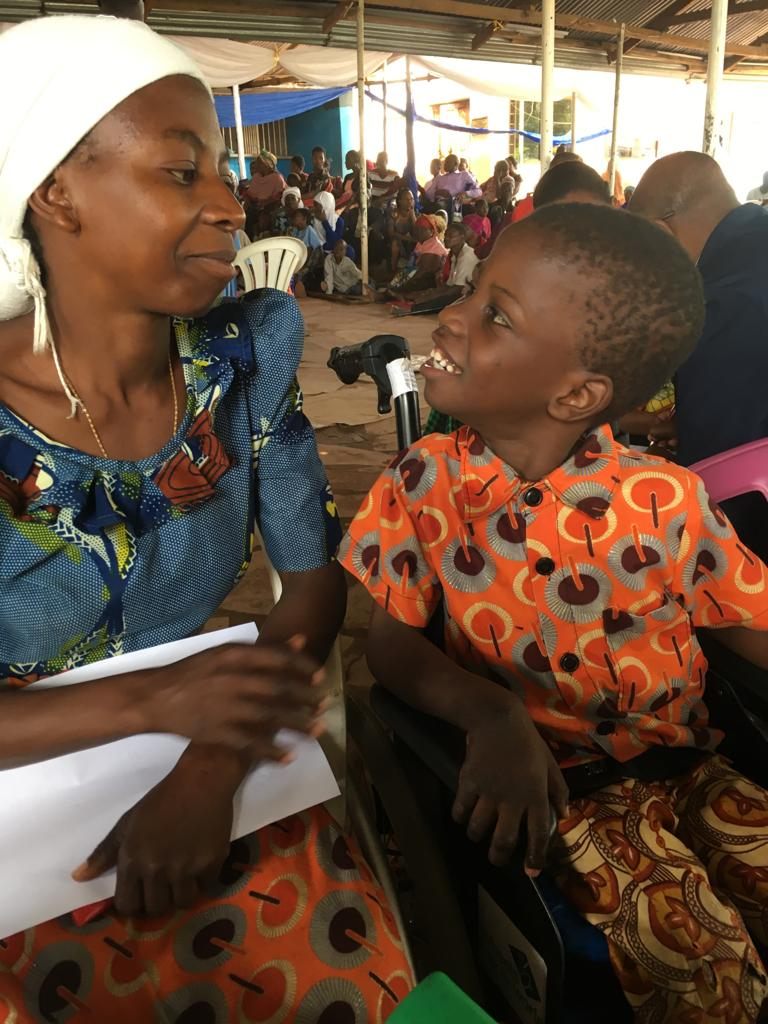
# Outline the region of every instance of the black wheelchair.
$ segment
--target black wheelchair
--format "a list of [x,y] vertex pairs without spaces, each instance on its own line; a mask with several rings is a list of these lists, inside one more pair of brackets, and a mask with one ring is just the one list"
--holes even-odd
[[[471,843],[449,815],[463,758],[464,736],[454,728],[411,709],[379,684],[367,692],[346,697],[349,744],[370,783],[372,806],[384,844],[393,836],[398,856],[402,859],[400,902],[419,976],[441,969],[496,1019],[531,1024],[617,1024],[633,1020],[631,1011],[610,968],[606,941],[598,930],[578,916],[546,874],[533,881],[524,873],[521,849],[507,868],[494,868],[487,859],[487,845]],[[708,635],[700,638],[709,662],[705,696],[712,723],[726,735],[719,749],[745,776],[768,788],[768,674],[726,651]],[[357,346],[333,350],[328,364],[344,383],[353,384],[362,374],[371,377],[377,386],[379,413],[388,413],[394,400],[400,448],[420,438],[418,391],[408,368],[409,349],[405,338],[381,334]],[[607,759],[564,773],[573,797],[596,790],[626,773],[626,767]],[[432,641],[440,645],[442,630],[439,614],[427,630]],[[659,779],[675,773],[660,765]]]

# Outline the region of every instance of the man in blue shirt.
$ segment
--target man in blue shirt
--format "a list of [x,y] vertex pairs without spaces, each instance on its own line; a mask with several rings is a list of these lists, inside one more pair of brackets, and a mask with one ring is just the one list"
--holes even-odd
[[[705,327],[695,351],[675,376],[678,460],[686,466],[748,442],[768,437],[768,211],[754,204],[740,205],[718,164],[711,157],[695,152],[682,152],[657,160],[643,176],[632,198],[629,208],[668,229],[697,263],[702,276],[707,307]],[[724,504],[742,540],[764,559],[768,558],[768,506],[761,495],[751,494]]]

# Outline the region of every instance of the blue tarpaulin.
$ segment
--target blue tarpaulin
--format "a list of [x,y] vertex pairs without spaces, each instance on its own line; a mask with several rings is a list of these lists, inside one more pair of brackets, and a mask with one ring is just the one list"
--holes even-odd
[[[260,125],[294,116],[323,105],[346,93],[350,87],[337,87],[333,88],[274,91],[240,95],[243,125]],[[231,95],[215,96],[215,102],[218,118],[222,127],[229,128],[235,127],[233,99]]]

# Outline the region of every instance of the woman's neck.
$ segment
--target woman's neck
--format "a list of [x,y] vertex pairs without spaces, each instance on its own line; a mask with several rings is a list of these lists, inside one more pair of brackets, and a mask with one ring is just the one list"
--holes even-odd
[[167,375],[170,328],[168,316],[103,308],[99,309],[97,304],[79,302],[75,308],[71,302],[62,302],[52,288],[49,292],[48,310],[52,336],[66,375],[90,394],[99,393],[125,399],[132,389]]

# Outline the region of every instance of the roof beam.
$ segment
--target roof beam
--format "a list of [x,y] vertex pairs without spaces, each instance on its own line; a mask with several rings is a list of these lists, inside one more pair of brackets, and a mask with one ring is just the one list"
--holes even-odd
[[484,28],[479,31],[473,38],[471,44],[472,51],[479,49],[491,40],[493,36],[501,31],[504,27],[503,23],[499,21],[495,21],[490,23]]
[[[541,12],[524,9],[504,8],[466,0],[420,0],[419,9],[421,13],[449,15],[470,18],[477,18],[487,21],[503,12],[504,19],[512,32],[518,24],[541,27]],[[706,40],[670,34],[660,31],[627,25],[626,30],[628,36],[663,46],[674,46],[699,52],[706,52],[709,48]],[[616,37],[620,26],[615,22],[578,16],[571,14],[556,13],[555,22],[557,28],[569,31],[584,31]],[[759,58],[768,58],[768,47],[727,44],[725,52],[729,55]],[[413,0],[365,0],[369,8],[396,8],[400,10],[413,10]]]
[[[669,26],[671,17],[675,14],[683,10],[690,5],[691,0],[671,0],[671,2],[658,14],[644,25],[645,28],[663,30]],[[641,41],[637,38],[627,38],[624,47],[624,53],[627,54],[636,48]]]
[[342,2],[337,3],[336,7],[330,12],[326,16],[323,21],[322,28],[324,33],[330,34],[335,26],[342,20],[346,18],[354,5],[352,0],[342,0]]
[[[724,72],[728,72],[740,64],[743,58],[736,56],[725,60],[724,65]],[[768,42],[768,33],[758,36],[754,41],[752,45],[758,46]]]
[[[736,3],[735,0],[731,0],[728,7],[728,16],[747,13],[768,11],[768,0],[747,0],[741,3]],[[669,19],[669,24],[679,24],[709,21],[711,17],[711,7],[706,9],[680,13]]]

